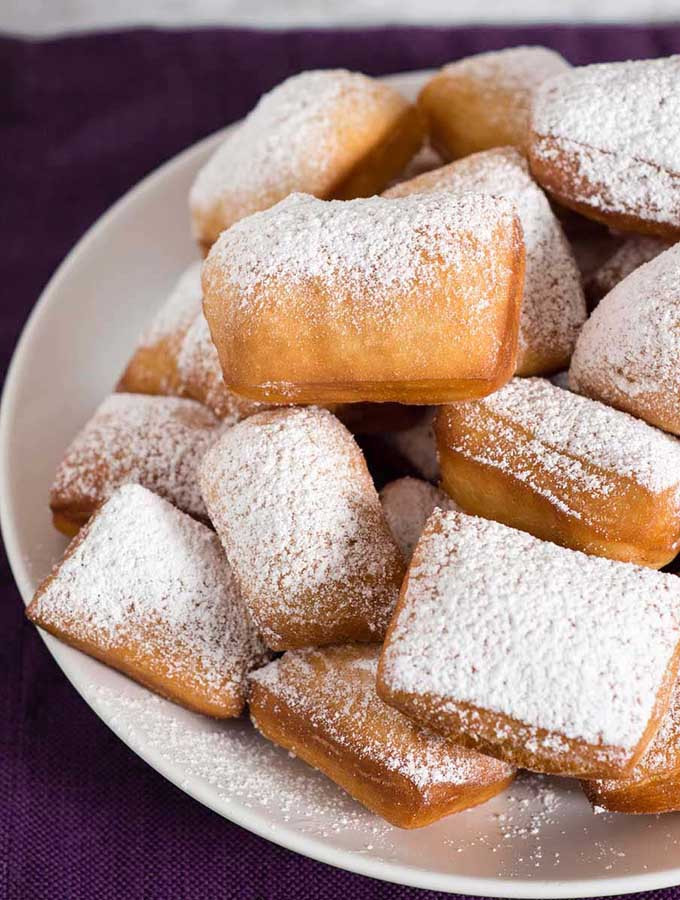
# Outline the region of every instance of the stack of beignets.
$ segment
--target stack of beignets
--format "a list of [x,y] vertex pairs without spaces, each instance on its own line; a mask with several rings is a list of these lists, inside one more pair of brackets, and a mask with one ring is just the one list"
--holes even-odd
[[[323,772],[371,810],[399,827],[419,827],[495,796],[521,768],[580,779],[592,804],[615,811],[643,813],[680,810],[680,580],[657,571],[680,551],[680,250],[680,234],[679,58],[574,68],[549,49],[520,47],[453,62],[424,85],[416,109],[389,86],[344,70],[302,73],[269,92],[197,175],[190,197],[191,221],[207,260],[188,267],[138,343],[117,386],[65,452],[49,497],[55,526],[75,538],[27,608],[32,622],[190,710],[224,719],[248,710],[258,732]],[[596,308],[588,320],[582,284]]]

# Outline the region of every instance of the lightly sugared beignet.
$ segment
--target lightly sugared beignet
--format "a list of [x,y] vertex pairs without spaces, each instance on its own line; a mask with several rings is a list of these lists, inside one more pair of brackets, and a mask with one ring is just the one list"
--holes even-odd
[[680,115],[680,59],[680,55],[659,59],[607,63],[575,68],[551,79],[537,90],[533,103],[529,155],[532,172],[537,181],[560,203],[615,229],[655,235],[673,240],[680,238],[680,130],[677,126]]
[[194,263],[186,269],[142,336],[117,386],[118,391],[133,393],[184,397],[195,400],[210,408],[222,420],[234,422],[261,409],[261,405],[248,400],[228,391],[224,383],[218,357],[202,312],[201,263]]
[[513,147],[502,147],[474,154],[389,189],[383,196],[392,198],[433,191],[480,192],[504,197],[513,202],[522,226],[526,256],[525,277],[519,329],[516,375],[549,374],[564,368],[568,365],[579,330],[586,318],[586,309],[580,274],[569,245],[545,195],[530,176],[526,159]]
[[404,573],[404,563],[384,517],[379,499],[361,452],[348,430],[330,412],[316,408],[288,408],[257,414],[226,430],[204,458],[201,475],[202,496],[241,588],[242,596],[267,646],[277,651],[352,640],[373,641],[382,639],[393,610]]
[[389,85],[358,73],[338,69],[304,72],[283,82],[264,96],[241,124],[235,127],[199,173],[190,191],[190,206],[194,235],[206,252],[221,232],[239,220],[276,204],[292,192],[303,192],[325,199],[348,199],[371,195],[382,190],[402,169],[420,148],[424,138],[424,124],[418,110]]
[[[117,391],[189,398],[209,407],[219,419],[232,424],[268,407],[229,391],[225,386],[218,357],[202,307],[202,291],[200,281],[200,264],[193,264],[182,276],[168,299],[142,337],[117,386]],[[417,408],[395,403],[371,404],[330,404],[331,409],[353,433],[364,434],[407,429],[416,424],[422,415]]]
[[680,811],[680,683],[676,681],[668,709],[654,738],[637,764],[626,778],[588,781],[582,785],[587,797],[593,805],[613,812],[640,814],[654,814]]
[[430,404],[486,395],[507,381],[515,367],[518,325],[524,274],[524,247],[521,226],[509,201],[480,194],[457,195],[438,193],[391,199],[376,197],[345,202],[327,202],[295,193],[271,209],[245,219],[223,233],[210,252],[203,269],[204,308],[228,389],[253,400],[276,404],[321,404],[367,401]]
[[449,814],[483,803],[503,790],[513,779],[514,769],[507,764],[454,745],[428,729],[422,729],[378,698],[375,683],[379,645],[351,645],[287,652],[283,657],[254,673],[250,681],[249,709],[254,724],[262,734],[327,775],[358,801],[399,828],[423,827]]
[[423,726],[430,727],[459,744],[539,772],[587,778],[621,778],[631,771],[652,739],[667,708],[677,671],[680,648],[680,580],[674,576],[569,550],[489,520],[437,509],[429,520],[414,553],[384,645],[378,671],[378,696]]
[[435,423],[443,487],[467,513],[491,518],[550,541],[592,554],[658,568],[673,560],[680,547],[680,442],[641,421],[595,401],[560,388],[543,379],[516,379],[492,396],[481,401],[441,407]]
[[208,519],[198,483],[199,466],[206,451],[218,435],[219,420],[207,409],[194,401],[170,397],[117,393],[106,398],[69,446],[57,470],[50,492],[50,506],[55,527],[68,536],[74,536],[102,502],[124,483],[137,483],[153,491],[194,517]]
[[266,653],[251,624],[218,538],[212,531],[140,485],[123,485],[105,502],[70,544],[63,559],[40,585],[27,609],[28,619],[66,643],[119,670],[159,694],[197,712],[220,718],[240,715],[245,704],[247,672],[266,658]]
[[591,308],[595,307],[601,299],[605,296],[625,278],[642,265],[651,261],[671,246],[669,242],[658,237],[639,235],[629,235],[617,249],[599,266],[590,275],[585,284],[585,290]]
[[499,51],[481,53],[446,65],[423,87],[418,100],[419,106],[426,116],[432,144],[445,159],[454,159],[495,147],[511,145],[524,152],[528,141],[530,109],[533,94],[543,81],[569,68],[568,63],[556,52],[542,46],[519,46]]
[[406,562],[410,561],[414,549],[426,522],[436,507],[446,510],[458,509],[457,505],[445,492],[426,481],[407,476],[388,483],[381,490],[379,495],[387,522]]
[[632,414],[671,433],[680,435],[680,244],[674,246],[631,273],[603,298],[586,323],[578,339],[569,371],[570,386],[575,390]]

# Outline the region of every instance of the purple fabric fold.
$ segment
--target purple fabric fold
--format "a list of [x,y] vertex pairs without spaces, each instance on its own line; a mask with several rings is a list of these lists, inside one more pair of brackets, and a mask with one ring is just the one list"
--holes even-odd
[[[36,41],[0,37],[0,255],[3,286],[0,308],[0,347],[2,380],[17,336],[44,284],[73,244],[106,208],[151,170],[197,140],[248,112],[261,93],[291,74],[306,68],[343,66],[377,75],[434,66],[472,53],[524,43],[542,43],[562,52],[573,64],[680,53],[680,24],[654,27],[557,27],[383,28],[360,30],[253,31],[212,29],[184,31],[133,30]],[[301,857],[273,845],[218,817],[172,786],[125,747],[90,710],[60,672],[34,630],[24,619],[21,601],[3,552],[0,558],[0,857],[0,897],[15,900],[38,898],[175,900],[308,898],[330,900],[346,895],[363,900],[415,897],[415,891],[349,874]],[[679,889],[637,895],[649,898],[680,898]]]

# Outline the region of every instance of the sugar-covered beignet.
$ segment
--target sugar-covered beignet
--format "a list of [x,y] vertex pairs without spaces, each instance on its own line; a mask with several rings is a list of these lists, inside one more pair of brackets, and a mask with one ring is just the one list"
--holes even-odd
[[680,72],[680,55],[666,58],[600,64],[576,68],[550,79],[537,92],[533,103],[529,155],[532,172],[541,185],[560,203],[617,229],[657,235],[671,239],[680,238],[680,131],[676,125],[680,116],[680,94],[677,89]]
[[528,141],[530,109],[533,94],[543,81],[569,68],[568,63],[556,52],[542,46],[519,46],[499,51],[481,53],[444,66],[422,89],[418,102],[427,119],[432,144],[445,159],[456,159],[475,152],[511,144],[524,152]]
[[245,702],[247,673],[265,658],[265,650],[253,628],[216,534],[141,485],[124,485],[111,496],[71,542],[62,561],[40,585],[26,612],[32,622],[74,647],[119,670],[158,693],[194,711],[221,718],[240,715]]
[[242,124],[233,129],[196,178],[190,193],[190,207],[195,238],[206,251],[222,231],[246,216],[271,206],[297,190],[323,198],[348,199],[371,195],[382,190],[420,148],[425,134],[421,115],[393,87],[362,74],[339,70],[308,71],[290,78],[263,96]]
[[530,176],[526,159],[513,147],[501,147],[472,155],[398,185],[385,192],[386,197],[402,197],[410,194],[444,190],[458,193],[474,191],[506,197],[514,204],[522,226],[526,253],[525,279],[519,329],[517,371],[519,375],[547,374],[567,366],[580,328],[586,317],[586,308],[579,270],[561,227],[542,191]]
[[394,825],[405,828],[422,827],[452,813],[483,803],[507,787],[515,773],[510,765],[453,744],[428,729],[422,729],[377,697],[375,682],[380,647],[357,644],[290,652],[252,675],[249,704],[252,721],[262,734],[324,773],[365,806]]
[[632,272],[601,301],[585,325],[578,339],[569,372],[570,385],[575,390],[637,416],[667,431],[680,435],[680,243]]
[[382,488],[379,495],[388,525],[408,564],[426,522],[436,507],[446,510],[459,509],[448,494],[426,481],[408,476],[390,482]]
[[335,403],[369,401],[426,404],[485,395],[506,382],[514,369],[524,269],[524,247],[520,224],[509,201],[480,194],[459,195],[434,193],[389,200],[377,197],[346,202],[327,202],[296,193],[268,211],[252,216],[224,232],[212,249],[203,268],[204,308],[228,388],[246,397],[268,403]]
[[625,239],[605,261],[592,272],[586,282],[585,287],[588,300],[592,308],[605,296],[625,278],[642,265],[652,260],[671,246],[669,242],[663,239],[651,236],[637,235],[629,235]]
[[680,811],[680,683],[676,681],[668,709],[654,738],[637,764],[627,777],[615,780],[611,779],[583,782],[583,788],[588,798],[594,806],[615,812],[645,814],[653,814]]
[[69,446],[58,468],[50,492],[50,506],[55,527],[69,536],[74,535],[101,503],[123,484],[138,483],[158,494],[192,516],[208,518],[198,483],[199,466],[206,451],[217,436],[219,421],[209,410],[194,401],[170,397],[117,393],[106,398]]
[[623,777],[633,768],[654,735],[667,708],[678,665],[680,646],[680,580],[675,576],[575,552],[497,523],[456,512],[433,512],[412,559],[382,653],[377,684],[380,697],[422,725],[432,727],[455,742],[535,771],[588,778]]
[[228,391],[224,384],[220,363],[202,310],[201,263],[194,263],[184,272],[165,303],[157,313],[140,339],[135,351],[117,385],[117,390],[124,392],[189,398],[204,404],[223,420],[234,422],[261,409],[261,405]]
[[259,413],[225,431],[203,460],[201,483],[204,500],[241,587],[242,595],[268,647],[278,650],[353,640],[381,640],[391,615],[405,570],[401,554],[390,532],[362,454],[348,430],[330,412],[316,408],[289,408]]
[[466,512],[494,519],[542,538],[588,553],[659,568],[677,556],[680,543],[680,441],[634,418],[605,405],[560,388],[543,379],[515,379],[497,393],[481,401],[442,407],[435,424],[443,486]]

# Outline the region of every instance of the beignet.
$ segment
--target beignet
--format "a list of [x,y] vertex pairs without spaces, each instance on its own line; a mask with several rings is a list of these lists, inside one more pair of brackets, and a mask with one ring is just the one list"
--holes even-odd
[[373,645],[351,645],[290,652],[252,675],[249,705],[252,719],[262,734],[324,773],[366,807],[400,828],[422,827],[452,813],[483,803],[504,789],[515,775],[512,766],[455,745],[426,729],[422,729],[378,698],[374,684],[380,647]]
[[588,778],[621,777],[631,771],[652,739],[667,708],[677,670],[680,647],[680,581],[677,577],[568,550],[491,521],[436,509],[427,524],[412,559],[378,667],[378,696],[424,726],[431,727],[457,743],[535,771]]
[[595,806],[615,812],[645,814],[667,813],[680,810],[680,683],[676,681],[668,709],[654,738],[650,743],[641,759],[627,777],[615,780],[583,781],[583,788],[590,802]]
[[216,534],[140,485],[127,485],[118,489],[100,508],[69,545],[65,555],[39,587],[26,612],[29,619],[66,643],[121,671],[152,690],[196,712],[221,718],[241,715],[245,701],[247,672],[265,658],[265,649],[256,636]]
[[569,68],[568,63],[556,52],[542,46],[519,46],[499,51],[481,53],[444,66],[422,89],[418,102],[427,119],[432,145],[446,159],[456,159],[475,152],[506,145],[512,145],[525,152],[528,139],[531,100],[538,86],[545,80]]
[[436,507],[446,510],[459,509],[448,494],[426,481],[407,476],[390,482],[382,488],[379,495],[387,522],[406,562],[410,561],[414,549],[426,522]]
[[387,525],[380,502],[360,449],[346,428],[329,412],[316,408],[290,408],[259,413],[225,431],[204,458],[201,477],[202,492],[212,522],[221,539],[253,619],[269,648],[280,650],[352,640],[366,641],[381,640],[392,613],[404,572],[403,559]]
[[268,211],[251,216],[224,232],[209,254],[203,270],[204,308],[228,388],[243,396],[266,403],[335,403],[367,401],[425,404],[485,395],[507,381],[514,369],[524,270],[524,249],[521,226],[508,201],[477,194],[451,195],[436,193],[390,200],[378,197],[348,202],[326,202],[301,194],[292,195]]
[[569,373],[570,385],[575,390],[637,416],[669,432],[680,435],[680,243],[635,270],[615,287],[600,303],[586,323],[578,339]]
[[204,454],[218,434],[219,420],[207,409],[194,401],[177,398],[118,393],[107,397],[69,446],[58,468],[50,492],[50,504],[55,528],[72,537],[102,502],[124,483],[137,483],[153,491],[194,517],[206,519],[207,513],[200,493],[198,471]]
[[580,274],[569,245],[546,197],[530,176],[526,159],[513,147],[502,147],[475,154],[400,184],[384,192],[386,197],[401,197],[416,193],[443,191],[459,193],[474,191],[505,197],[514,204],[522,226],[526,255],[525,279],[520,319],[516,373],[520,375],[549,374],[567,366],[580,328],[586,318],[586,309]]
[[559,544],[593,554],[659,568],[677,556],[680,543],[680,442],[626,414],[556,386],[543,379],[514,379],[508,386],[485,400],[441,407],[435,424],[443,487],[466,512],[490,518]]
[[677,88],[680,77],[680,55],[659,59],[607,63],[575,68],[549,80],[537,92],[533,103],[529,155],[533,176],[560,203],[617,229],[661,236],[672,240],[680,238],[680,130],[677,126],[680,115],[680,93]]
[[325,199],[349,199],[378,193],[402,170],[424,141],[424,124],[420,115],[393,87],[361,74],[338,69],[303,72],[290,78],[263,96],[247,118],[230,133],[197,176],[190,193],[190,208],[194,233],[201,247],[207,251],[222,231],[241,219],[274,205],[291,193],[300,191]]

